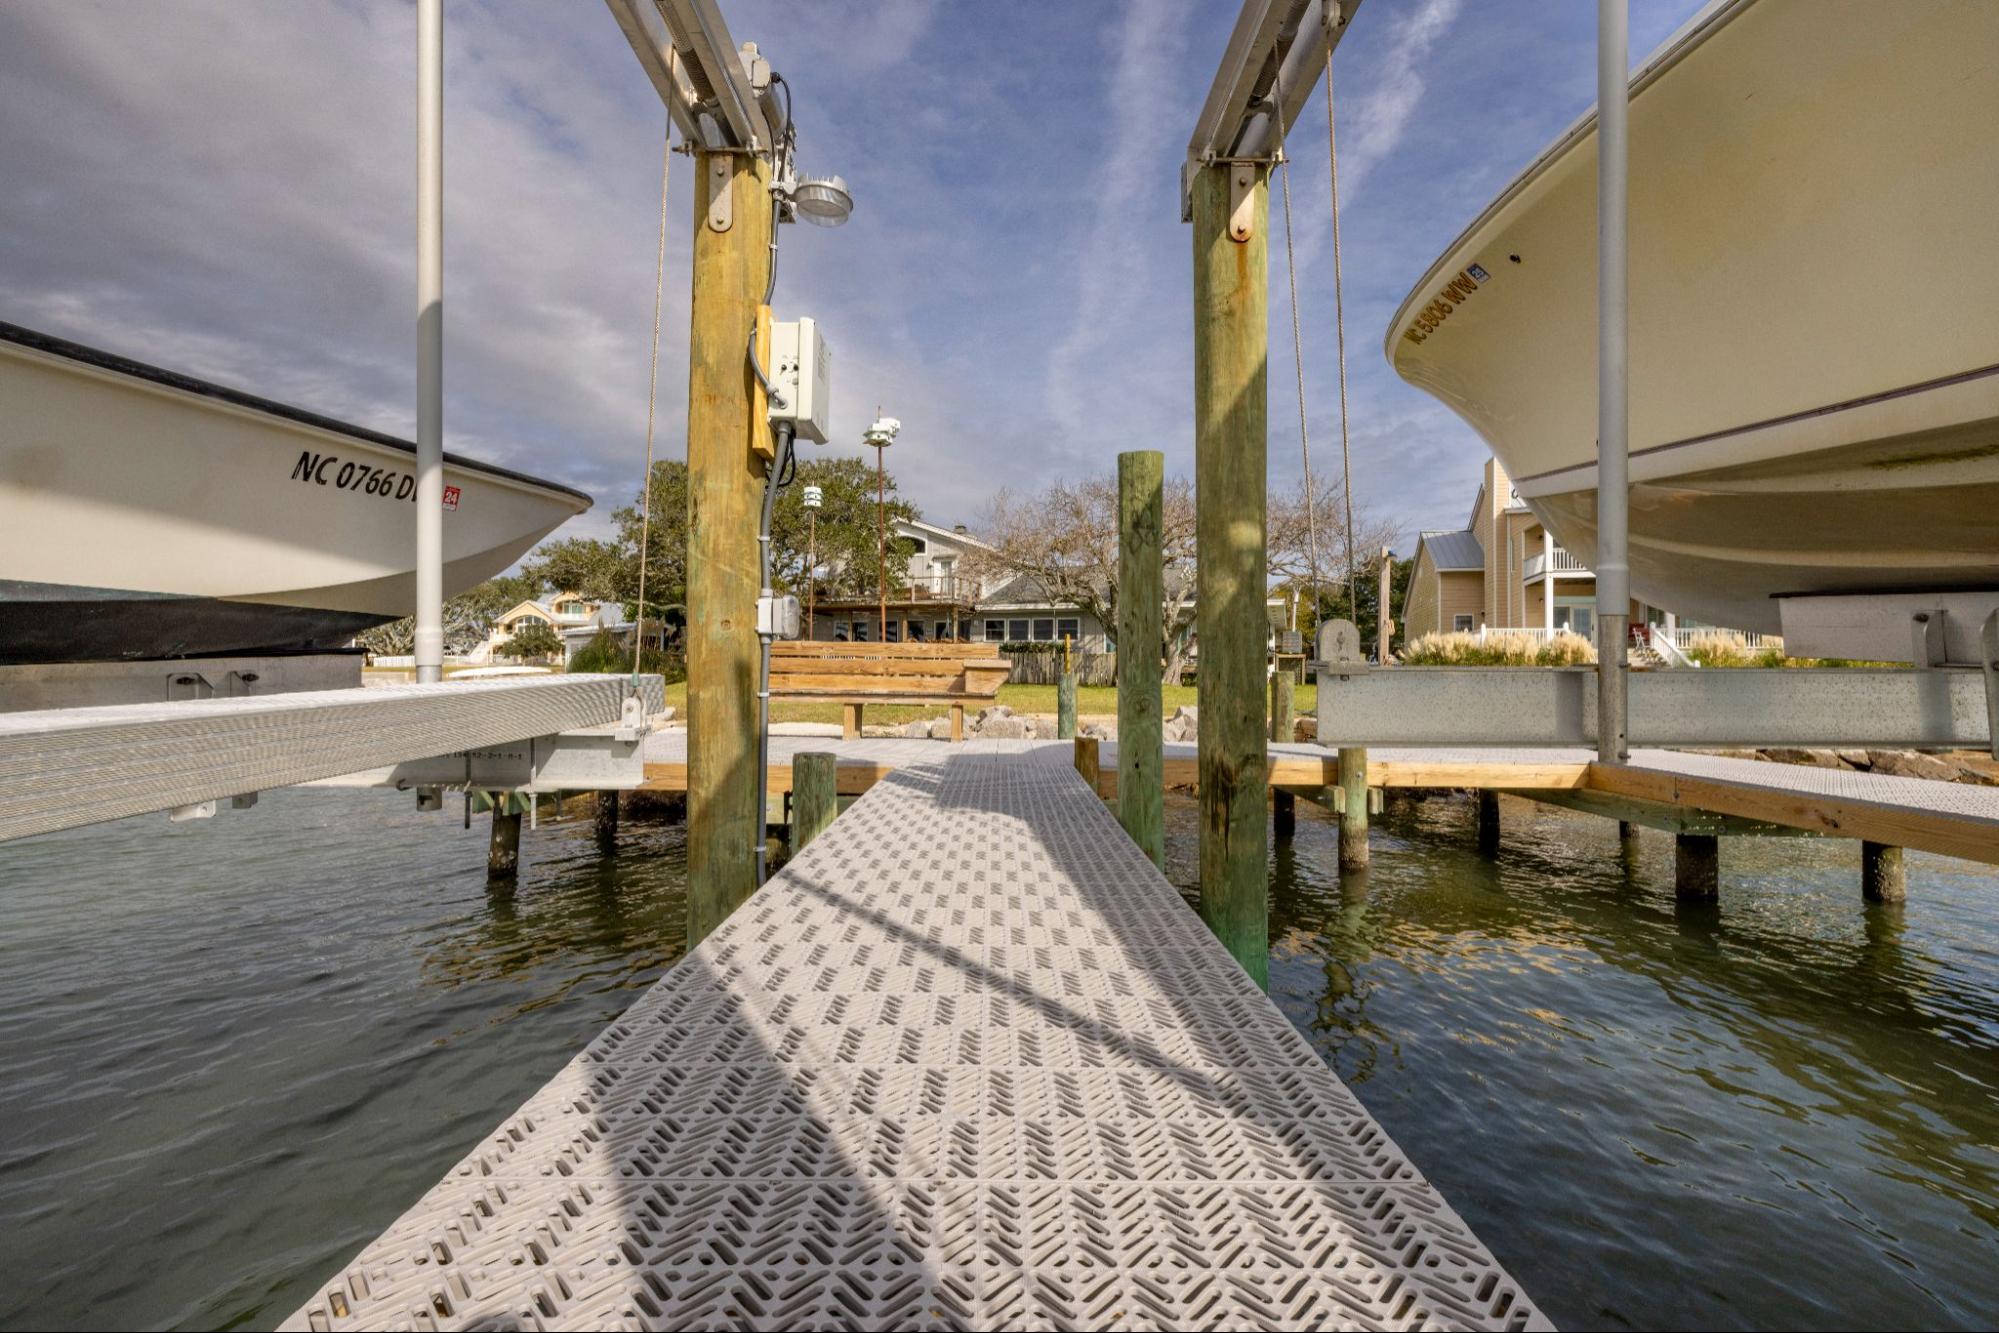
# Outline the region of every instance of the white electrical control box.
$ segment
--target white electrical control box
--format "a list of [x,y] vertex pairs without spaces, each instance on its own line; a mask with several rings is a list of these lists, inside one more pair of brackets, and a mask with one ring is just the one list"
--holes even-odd
[[772,422],[792,422],[795,437],[819,444],[827,443],[830,431],[830,353],[812,318],[772,323],[771,364],[768,371],[773,386],[783,395],[783,405],[772,400],[769,415]]
[[757,600],[757,630],[760,635],[783,640],[794,640],[801,637],[802,620],[800,604],[797,596],[787,594],[763,598]]

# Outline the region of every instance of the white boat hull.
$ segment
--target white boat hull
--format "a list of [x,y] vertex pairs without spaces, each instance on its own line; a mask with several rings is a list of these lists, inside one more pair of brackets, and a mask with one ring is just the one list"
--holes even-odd
[[[343,644],[362,628],[412,613],[414,597],[413,447],[377,434],[7,327],[0,340],[0,532],[0,661],[57,661],[323,649]],[[591,500],[582,493],[454,458],[446,464],[445,591],[449,597],[503,570]]]
[[[1651,604],[1743,630],[1779,630],[1778,597],[1799,594],[1999,589],[1999,274],[1990,243],[1999,187],[1999,5],[1818,0],[1738,0],[1705,10],[1634,79],[1630,119],[1631,570],[1634,593]],[[1443,400],[1480,433],[1559,541],[1587,559],[1595,547],[1595,136],[1592,116],[1567,133],[1471,226],[1406,301],[1388,333],[1387,351],[1399,375]]]

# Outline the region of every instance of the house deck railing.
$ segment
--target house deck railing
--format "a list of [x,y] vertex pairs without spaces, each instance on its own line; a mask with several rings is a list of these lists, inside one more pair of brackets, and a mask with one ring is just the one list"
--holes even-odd
[[1551,555],[1546,552],[1536,552],[1528,556],[1523,565],[1523,580],[1529,581],[1546,576],[1552,570],[1555,574],[1594,577],[1593,571],[1573,554],[1557,546]]

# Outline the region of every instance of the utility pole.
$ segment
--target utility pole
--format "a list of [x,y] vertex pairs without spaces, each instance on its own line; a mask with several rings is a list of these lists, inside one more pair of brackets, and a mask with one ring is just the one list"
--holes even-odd
[[1390,646],[1394,622],[1391,615],[1393,553],[1389,547],[1383,545],[1381,549],[1378,572],[1377,651],[1376,659],[1379,664],[1386,665],[1390,659]]

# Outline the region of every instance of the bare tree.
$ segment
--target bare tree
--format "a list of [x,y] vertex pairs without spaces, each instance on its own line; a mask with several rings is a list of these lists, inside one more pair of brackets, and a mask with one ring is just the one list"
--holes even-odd
[[[1020,577],[1054,601],[1077,605],[1115,634],[1118,602],[1118,495],[1115,475],[1057,482],[1033,497],[1001,492],[987,509],[984,536],[994,549],[967,556],[967,570],[989,583]],[[1183,478],[1168,478],[1164,484],[1162,543],[1164,599],[1160,650],[1166,683],[1179,684],[1191,643],[1195,573],[1196,524],[1193,487]],[[1269,561],[1272,578],[1308,583],[1314,566],[1302,490],[1296,494],[1272,494],[1269,504]],[[1345,571],[1344,497],[1335,489],[1315,495],[1319,583],[1343,583]],[[1377,550],[1383,538],[1356,536],[1357,549]],[[1364,533],[1387,532],[1388,524],[1356,523]]]
[[[1296,592],[1301,611],[1298,628],[1306,633],[1308,646],[1313,640],[1321,608],[1325,614],[1344,617],[1355,614],[1349,607],[1350,574],[1356,578],[1373,569],[1378,550],[1394,541],[1395,525],[1356,510],[1352,543],[1347,542],[1344,491],[1339,482],[1318,482],[1308,510],[1302,481],[1295,490],[1271,491],[1268,501],[1267,539],[1269,575],[1278,584]],[[1350,570],[1347,558],[1350,549],[1357,568]],[[1364,593],[1362,603],[1371,605]]]

